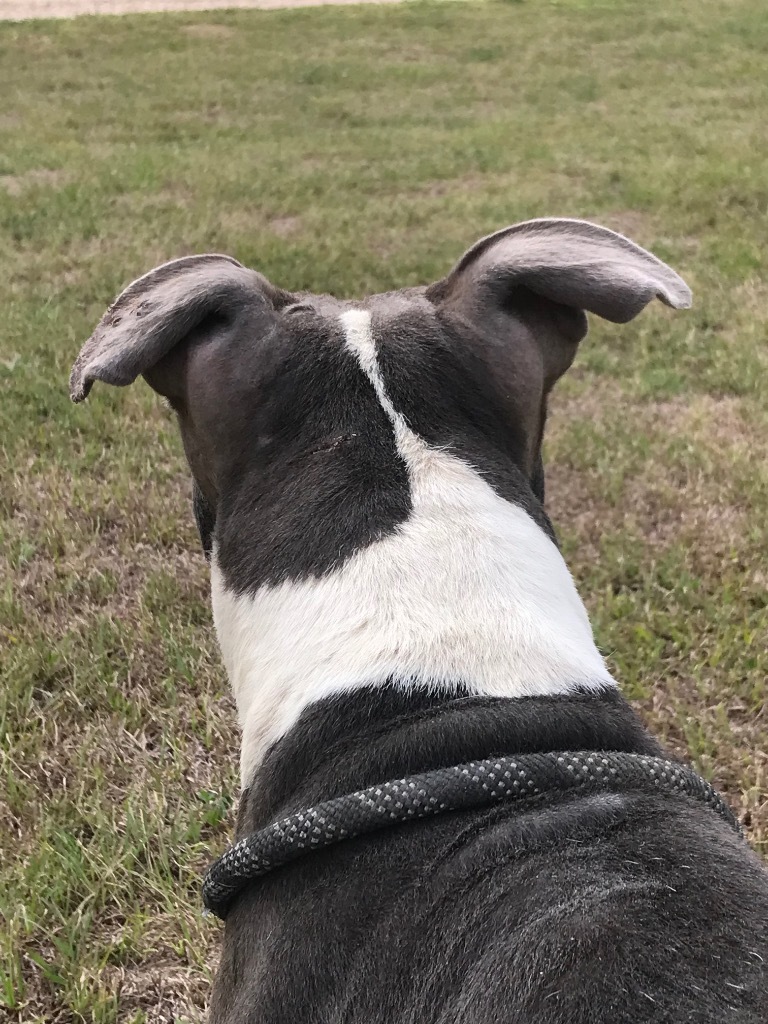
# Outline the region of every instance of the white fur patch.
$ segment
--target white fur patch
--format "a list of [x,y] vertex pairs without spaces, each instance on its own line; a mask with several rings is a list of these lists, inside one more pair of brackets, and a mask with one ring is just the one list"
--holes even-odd
[[214,554],[212,565],[213,610],[220,645],[236,698],[243,735],[241,766],[243,785],[247,784],[268,746],[291,728],[308,704],[331,695],[395,678],[404,687],[413,682],[448,692],[462,683],[474,694],[509,697],[568,693],[577,687],[615,685],[594,643],[588,617],[560,552],[524,510],[498,496],[471,466],[446,451],[428,447],[391,404],[378,368],[369,312],[354,309],[342,315],[348,349],[355,354],[393,424],[398,451],[407,465],[412,494],[413,512],[395,533],[361,550],[326,578],[263,587],[252,596],[237,596],[226,588]]

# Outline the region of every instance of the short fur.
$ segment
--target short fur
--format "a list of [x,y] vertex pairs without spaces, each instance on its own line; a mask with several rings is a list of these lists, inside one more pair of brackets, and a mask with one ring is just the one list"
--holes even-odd
[[[175,408],[195,484],[195,514],[212,567],[215,620],[245,731],[238,837],[308,805],[376,782],[474,758],[557,748],[662,752],[618,693],[602,661],[545,511],[541,448],[549,391],[569,366],[586,331],[585,310],[617,322],[629,321],[655,296],[676,309],[690,305],[690,292],[676,273],[626,238],[586,222],[541,219],[480,239],[436,285],[344,303],[327,296],[290,295],[225,255],[176,260],[133,282],[108,311],[72,368],[72,397],[82,401],[95,380],[124,385],[141,373]],[[630,793],[563,797],[529,810],[506,807],[450,814],[347,841],[272,873],[245,891],[229,914],[212,1009],[215,1024],[396,1021],[423,1024],[661,1024],[665,1022],[764,1024],[768,1017],[768,875],[756,855],[708,808],[669,797]]]
[[[229,916],[211,1020],[228,1024],[260,1022],[458,1024],[723,1024],[762,1024],[768,1017],[768,882],[761,862],[715,813],[684,801],[629,794],[567,798],[528,812],[504,806],[432,819],[349,841],[266,876],[240,897]],[[509,751],[597,748],[659,754],[660,749],[615,691],[546,699],[439,698],[381,690],[346,695],[308,710],[291,733],[271,751],[241,803],[238,838],[303,807],[383,779]]]
[[462,684],[472,693],[513,697],[565,692],[577,685],[588,687],[614,685],[593,640],[586,612],[559,551],[548,536],[519,505],[504,499],[468,462],[426,442],[413,432],[389,400],[378,364],[370,311],[352,310],[341,315],[347,349],[356,355],[394,429],[396,451],[406,468],[410,497],[410,515],[392,534],[361,548],[334,571],[315,578],[259,587],[253,594],[240,594],[228,588],[216,551],[212,566],[212,601],[219,642],[236,698],[243,731],[241,758],[243,783],[247,784],[266,749],[289,730],[306,706],[332,694],[397,678],[400,686],[418,685],[447,692]]

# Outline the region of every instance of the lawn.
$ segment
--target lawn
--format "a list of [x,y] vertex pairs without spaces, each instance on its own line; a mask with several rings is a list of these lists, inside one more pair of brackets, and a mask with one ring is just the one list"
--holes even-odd
[[231,835],[237,792],[238,737],[207,607],[207,571],[192,523],[189,485],[171,416],[144,384],[124,392],[98,387],[87,406],[71,406],[66,388],[70,362],[120,286],[162,260],[197,251],[228,251],[286,287],[350,295],[436,279],[477,236],[536,214],[586,216],[623,231],[670,262],[694,287],[694,310],[674,315],[660,306],[622,329],[597,322],[554,402],[547,451],[550,509],[603,649],[630,699],[675,752],[688,750],[697,769],[725,790],[758,848],[768,856],[768,251],[768,167],[765,130],[768,42],[764,0],[625,0],[489,3],[146,16],[0,25],[0,444],[0,654],[0,1017],[31,1023],[201,1020],[219,941],[219,924],[201,915],[199,874]]

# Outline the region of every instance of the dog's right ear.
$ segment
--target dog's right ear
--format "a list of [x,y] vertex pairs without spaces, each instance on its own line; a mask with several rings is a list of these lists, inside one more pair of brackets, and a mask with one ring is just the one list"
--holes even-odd
[[276,310],[293,301],[293,296],[276,288],[261,275],[226,255],[206,254],[185,257],[163,264],[129,285],[109,308],[77,357],[70,376],[70,396],[75,403],[85,400],[95,380],[122,387],[132,383],[142,373],[156,390],[172,398],[173,384],[162,375],[152,374],[153,368],[196,330],[205,330],[206,324],[236,323],[247,316],[258,333],[266,333],[274,321]]

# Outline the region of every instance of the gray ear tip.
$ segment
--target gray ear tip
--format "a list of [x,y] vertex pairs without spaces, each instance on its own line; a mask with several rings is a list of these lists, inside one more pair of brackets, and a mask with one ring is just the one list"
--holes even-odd
[[85,369],[78,360],[73,367],[70,375],[69,384],[69,392],[71,401],[75,403],[81,403],[87,398],[92,388],[93,380],[86,374]]
[[659,298],[668,306],[675,309],[691,309],[693,302],[693,296],[691,290],[682,279],[678,279],[675,283],[675,287],[660,295]]

